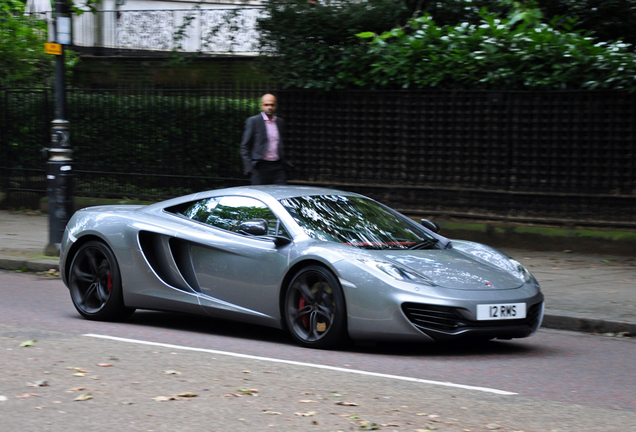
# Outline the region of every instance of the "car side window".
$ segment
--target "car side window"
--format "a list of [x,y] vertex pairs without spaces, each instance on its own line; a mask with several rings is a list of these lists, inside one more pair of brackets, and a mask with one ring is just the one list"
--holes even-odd
[[253,198],[238,196],[225,196],[202,200],[193,203],[181,213],[191,219],[222,229],[238,232],[240,224],[245,221],[257,219],[263,219],[267,221],[268,225],[268,235],[275,235],[290,237],[283,225],[270,209],[262,202]]

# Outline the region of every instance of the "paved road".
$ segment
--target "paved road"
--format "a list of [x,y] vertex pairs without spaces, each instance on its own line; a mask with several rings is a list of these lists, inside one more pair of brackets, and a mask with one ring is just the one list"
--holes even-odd
[[[99,323],[82,320],[72,307],[66,288],[58,280],[35,275],[0,272],[0,395],[8,399],[0,402],[0,423],[21,426],[7,430],[76,430],[88,417],[98,431],[114,417],[122,430],[179,430],[178,421],[202,430],[360,430],[366,421],[382,426],[383,430],[427,430],[429,426],[448,431],[517,430],[580,430],[627,431],[636,423],[636,374],[632,373],[636,340],[545,330],[525,340],[489,343],[480,347],[429,345],[408,347],[386,344],[335,352],[300,349],[282,332],[206,318],[151,312],[137,312],[128,323]],[[159,345],[147,345],[83,336],[88,333],[154,342]],[[389,377],[351,374],[348,369],[421,379],[429,382],[410,382]],[[152,398],[193,391],[198,397],[157,403]],[[51,383],[46,387],[28,387],[26,383],[46,379]],[[510,395],[480,391],[472,386],[517,393]],[[195,347],[203,351],[190,351],[160,344]],[[431,382],[449,382],[469,387],[446,387]],[[92,400],[73,402],[80,394],[90,394]],[[20,342],[37,339],[33,347],[20,347]],[[218,351],[261,357],[231,357]],[[87,371],[85,376],[76,377],[76,367]],[[273,363],[263,357],[297,363]],[[307,367],[304,362],[334,369]]]

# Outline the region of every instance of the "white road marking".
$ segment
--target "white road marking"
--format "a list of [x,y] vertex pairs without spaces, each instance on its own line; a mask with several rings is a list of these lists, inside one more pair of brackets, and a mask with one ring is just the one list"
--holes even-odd
[[516,395],[516,393],[490,388],[473,386],[408,377],[371,372],[361,370],[341,368],[339,367],[316,364],[258,356],[229,352],[209,349],[199,348],[131,339],[105,335],[91,334],[84,334],[83,336],[138,344],[190,351],[202,352],[233,357],[299,366],[336,371],[368,376],[404,381],[421,383],[483,392],[492,393],[500,395]]

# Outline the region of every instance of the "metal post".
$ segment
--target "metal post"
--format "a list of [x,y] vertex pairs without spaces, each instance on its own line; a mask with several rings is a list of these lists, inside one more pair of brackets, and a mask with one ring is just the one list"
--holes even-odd
[[[51,133],[51,147],[49,151],[49,159],[47,163],[47,186],[49,221],[49,242],[44,252],[47,256],[60,256],[60,246],[65,228],[73,212],[72,150],[70,143],[69,121],[65,120],[66,114],[66,93],[64,77],[65,70],[64,49],[62,44],[62,54],[56,55],[55,68],[55,118],[52,122]],[[58,18],[67,15],[67,6],[64,0],[56,0],[54,13],[56,41],[60,43],[58,36]]]

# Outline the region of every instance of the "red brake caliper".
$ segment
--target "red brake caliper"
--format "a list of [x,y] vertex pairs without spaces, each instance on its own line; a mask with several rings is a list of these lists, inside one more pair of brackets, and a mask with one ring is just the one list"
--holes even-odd
[[[303,324],[306,328],[309,326],[309,321],[308,316],[303,316],[301,319],[301,320]],[[306,302],[304,298],[304,297],[301,296],[299,303],[299,310],[300,310],[305,306]]]
[[112,277],[111,272],[108,272],[107,275],[107,289],[110,293],[112,286]]

